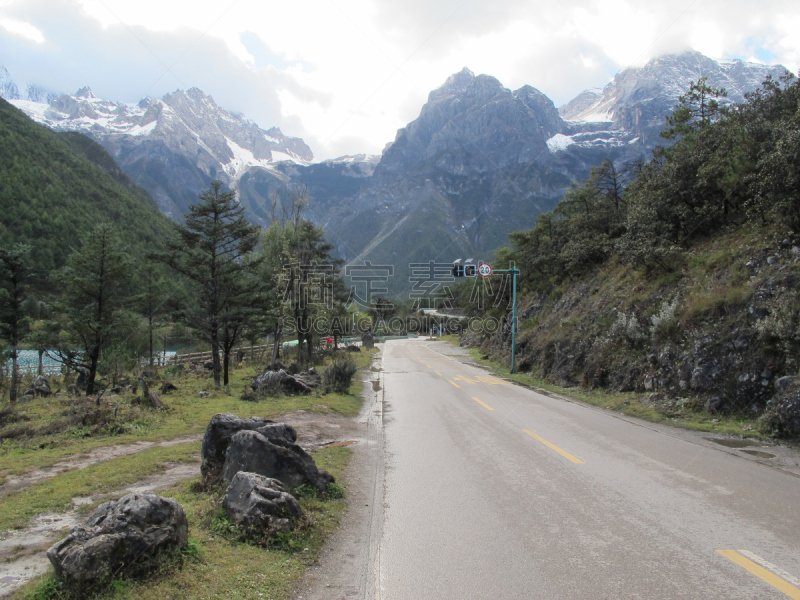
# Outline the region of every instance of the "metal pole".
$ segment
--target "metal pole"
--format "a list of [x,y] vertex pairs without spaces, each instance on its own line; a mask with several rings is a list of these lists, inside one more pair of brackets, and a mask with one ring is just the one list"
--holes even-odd
[[511,343],[511,365],[510,374],[516,374],[515,363],[516,331],[516,287],[518,270],[515,266],[511,268],[512,278],[512,291],[513,298],[512,303],[512,328],[511,332],[512,336]]

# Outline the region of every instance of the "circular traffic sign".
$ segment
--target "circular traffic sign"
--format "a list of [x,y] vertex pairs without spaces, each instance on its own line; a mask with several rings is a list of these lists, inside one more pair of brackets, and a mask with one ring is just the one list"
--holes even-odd
[[479,275],[483,277],[487,277],[491,276],[492,272],[492,268],[490,264],[483,262],[479,264],[478,271]]

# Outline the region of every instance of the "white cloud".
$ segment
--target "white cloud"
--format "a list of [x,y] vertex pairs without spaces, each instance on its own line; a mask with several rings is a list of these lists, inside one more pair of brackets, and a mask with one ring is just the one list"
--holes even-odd
[[0,37],[0,57],[20,79],[70,91],[87,84],[104,97],[134,102],[140,94],[160,95],[177,87],[198,86],[228,109],[242,112],[265,127],[278,125],[288,134],[302,136],[321,159],[346,153],[379,152],[401,126],[416,117],[429,92],[462,67],[493,75],[513,90],[527,83],[545,92],[558,106],[588,87],[603,87],[617,71],[632,64],[640,65],[658,54],[692,47],[712,57],[758,57],[796,70],[800,64],[800,11],[783,0],[725,0],[636,2],[632,0],[469,0],[347,0],[307,0],[301,3],[275,0],[10,0],[0,11],[0,26],[18,38],[26,34],[9,29],[5,21],[28,25],[27,45]]
[[0,27],[1,27],[10,33],[40,44],[44,42],[45,40],[44,36],[40,30],[31,24],[11,18],[6,18],[0,17]]

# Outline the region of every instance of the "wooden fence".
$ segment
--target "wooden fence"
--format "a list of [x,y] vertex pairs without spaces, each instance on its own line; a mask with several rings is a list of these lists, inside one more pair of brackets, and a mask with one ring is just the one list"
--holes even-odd
[[[212,351],[201,352],[181,354],[176,354],[166,357],[162,355],[154,356],[154,365],[161,367],[166,366],[187,365],[194,363],[201,363],[212,360]],[[258,359],[267,353],[271,354],[273,347],[271,343],[267,345],[253,346],[243,346],[232,350],[231,355],[232,359],[238,362],[239,355],[243,357],[243,360]],[[143,357],[139,363],[141,368],[149,365],[149,359]],[[220,353],[220,361],[224,357]]]

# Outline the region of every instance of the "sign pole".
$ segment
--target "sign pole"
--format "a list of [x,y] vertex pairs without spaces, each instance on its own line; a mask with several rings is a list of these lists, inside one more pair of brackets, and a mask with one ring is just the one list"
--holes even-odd
[[512,276],[512,285],[513,293],[512,306],[511,353],[511,365],[510,374],[516,374],[515,361],[516,335],[517,324],[516,311],[517,306],[516,299],[517,277],[519,271],[515,266],[510,269]]
[[484,271],[480,272],[481,276],[487,277],[494,273],[510,273],[512,276],[512,312],[511,335],[511,365],[510,374],[516,374],[515,360],[517,320],[516,312],[517,304],[516,300],[517,278],[520,271],[515,265],[508,269],[500,269],[492,270],[488,264],[482,263],[481,268],[485,264],[488,268]]

